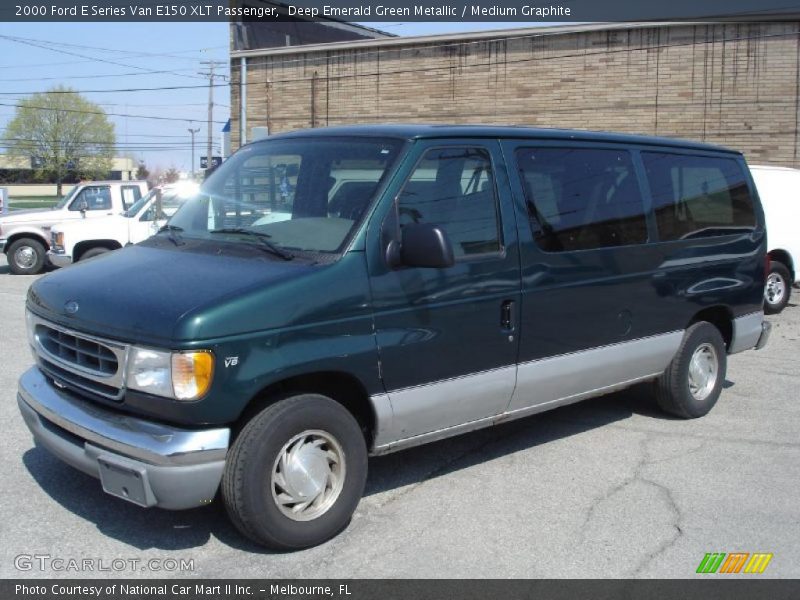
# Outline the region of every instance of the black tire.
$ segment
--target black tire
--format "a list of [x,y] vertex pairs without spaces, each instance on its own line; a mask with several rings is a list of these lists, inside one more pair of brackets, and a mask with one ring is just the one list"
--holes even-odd
[[767,314],[776,314],[781,312],[787,305],[791,296],[792,280],[789,269],[782,262],[771,261],[770,266],[770,271],[768,275],[768,280],[765,286],[764,303],[764,312]]
[[12,273],[19,275],[31,275],[40,273],[45,265],[46,255],[46,250],[44,245],[36,239],[30,238],[21,238],[16,240],[8,247],[7,254],[8,263]]
[[[256,543],[278,550],[296,550],[318,545],[335,536],[347,526],[362,496],[367,474],[367,452],[365,440],[357,421],[342,405],[327,397],[315,394],[302,394],[281,400],[269,406],[251,419],[239,434],[229,452],[222,480],[222,495],[230,519],[240,532]],[[318,431],[333,438],[344,458],[344,475],[339,493],[332,497],[332,504],[322,512],[309,520],[300,521],[290,517],[279,506],[276,495],[290,496],[274,483],[273,474],[288,443],[295,437],[309,431]],[[320,448],[338,452],[329,444],[324,444]],[[337,486],[330,485],[323,494]],[[308,510],[315,510],[313,502]]]
[[[718,329],[708,322],[700,321],[690,326],[686,331],[678,351],[665,371],[655,382],[655,393],[658,404],[666,412],[685,419],[697,418],[705,415],[711,410],[718,400],[726,374],[727,359],[725,343]],[[716,367],[716,377],[712,388],[700,391],[695,395],[690,388],[690,364],[695,353],[703,346],[702,357],[710,356],[709,347],[713,350]]]
[[101,247],[94,247],[84,252],[80,257],[79,261],[82,261],[110,252],[109,248]]

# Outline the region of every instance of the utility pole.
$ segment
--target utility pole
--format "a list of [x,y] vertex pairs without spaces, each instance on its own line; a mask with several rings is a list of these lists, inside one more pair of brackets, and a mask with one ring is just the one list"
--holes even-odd
[[212,168],[212,131],[213,109],[213,98],[214,80],[217,76],[214,68],[223,66],[225,63],[221,61],[210,60],[201,62],[200,64],[206,66],[208,70],[200,72],[200,74],[209,78],[208,120],[207,143],[207,169]]
[[199,132],[200,128],[199,127],[195,129],[187,128],[191,135],[191,169],[192,177],[194,177],[195,171],[195,134]]

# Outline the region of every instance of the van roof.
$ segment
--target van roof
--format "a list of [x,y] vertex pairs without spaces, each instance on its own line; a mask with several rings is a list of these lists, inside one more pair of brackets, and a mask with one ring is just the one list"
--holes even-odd
[[[410,139],[462,138],[490,138],[593,141],[695,149],[699,150],[742,154],[738,151],[705,143],[669,138],[595,131],[515,126],[462,125],[394,124],[370,124],[303,129],[274,135],[265,139],[283,139],[301,137],[334,136],[361,136]],[[257,143],[264,140],[259,140],[251,143]]]

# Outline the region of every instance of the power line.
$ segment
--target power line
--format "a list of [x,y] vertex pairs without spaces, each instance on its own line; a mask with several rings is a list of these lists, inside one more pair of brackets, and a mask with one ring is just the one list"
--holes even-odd
[[[207,84],[199,85],[177,86],[164,86],[145,88],[98,89],[92,90],[48,90],[44,92],[29,91],[27,92],[0,92],[0,95],[4,95],[23,96],[41,93],[54,94],[77,94],[100,93],[106,93],[152,91],[207,88]],[[230,85],[228,82],[223,84],[213,84],[213,87],[226,87]]]
[[[65,50],[61,50],[26,38],[4,35],[0,35],[0,39],[4,39],[21,44],[36,47],[61,54],[69,55],[92,60],[92,61],[101,62],[118,66],[122,66],[126,68],[130,68],[145,72],[151,72],[152,70],[146,68],[101,58],[89,56]],[[186,75],[175,71],[172,73],[181,77],[196,78],[194,75]]]
[[[23,40],[26,42],[37,43],[53,46],[57,46],[116,53],[126,55],[131,53],[130,51],[111,48],[75,44],[64,42],[55,42],[51,40],[47,40],[14,36],[0,36],[3,37],[13,38],[14,41]],[[189,50],[183,50],[170,53],[136,52],[133,56],[172,57],[185,60],[196,60],[192,57],[177,56],[183,54],[198,52],[204,52],[210,50],[229,47],[227,46],[218,46]]]
[[[49,62],[43,63],[15,64],[11,65],[0,65],[0,69],[23,69],[58,66],[68,65],[83,64],[95,62],[96,61],[90,58],[86,60],[72,61]],[[153,57],[162,56],[147,53],[135,52],[126,52],[125,58],[135,58],[153,56]],[[179,60],[187,60],[196,61],[196,57],[184,57],[173,54],[167,55],[165,53],[164,57],[170,57]],[[190,53],[198,52],[202,50],[191,50],[185,52]]]
[[[168,134],[126,134],[127,137],[132,137],[155,138],[178,138],[183,139],[186,137],[185,134],[181,135],[173,134],[172,135]],[[13,139],[11,138],[0,138],[1,139]]]
[[[106,140],[99,140],[88,139],[79,141],[82,143],[96,145],[119,146],[169,146],[188,145],[188,142],[174,142],[176,141],[167,142],[110,142]],[[0,138],[0,142],[7,144],[10,142],[17,143],[17,145],[31,145],[39,143],[71,143],[76,140],[70,140],[43,138],[31,138],[12,137],[8,138]]]
[[[67,79],[71,80],[76,79],[96,79],[122,77],[136,76],[158,74],[173,74],[179,72],[176,70],[163,70],[159,71],[131,72],[115,74],[106,74],[75,76],[77,75],[65,75],[57,77],[18,78],[0,79],[0,82],[21,82],[38,81],[61,80]],[[184,70],[194,72],[194,69],[188,69]]]
[[[189,122],[191,123],[199,122],[199,119],[191,118],[166,117],[160,116],[139,115],[99,111],[89,111],[74,109],[58,108],[37,106],[14,104],[0,102],[0,106],[8,106],[16,108],[26,108],[36,110],[58,111],[85,114],[97,114],[109,116],[113,116],[135,118],[170,121]],[[214,124],[224,124],[228,121],[210,121]]]

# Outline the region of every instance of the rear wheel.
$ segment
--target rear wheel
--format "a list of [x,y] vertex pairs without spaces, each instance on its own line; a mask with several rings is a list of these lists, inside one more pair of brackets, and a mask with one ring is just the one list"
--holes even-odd
[[40,242],[31,238],[23,238],[15,241],[9,246],[7,253],[9,267],[14,274],[23,275],[30,275],[40,273],[45,265],[46,253],[45,246]]
[[655,382],[656,399],[663,410],[677,416],[688,419],[704,416],[711,410],[718,400],[726,374],[726,348],[722,337],[718,329],[708,322],[702,321],[691,325],[685,333],[679,349],[667,369]]
[[222,494],[230,519],[242,533],[257,543],[279,550],[294,550],[317,545],[336,535],[347,526],[363,492],[367,471],[367,454],[365,440],[358,423],[344,407],[330,398],[314,394],[303,394],[279,401],[258,414],[244,427],[231,448],[223,477]]
[[764,294],[764,309],[766,314],[776,314],[782,311],[788,303],[791,292],[791,275],[788,268],[782,262],[771,261],[770,266],[770,271],[767,277]]

